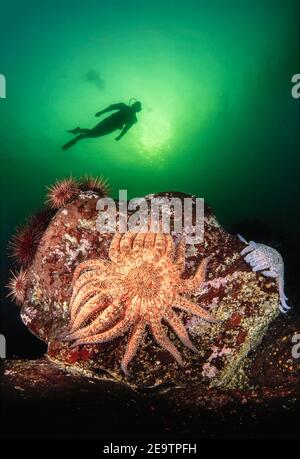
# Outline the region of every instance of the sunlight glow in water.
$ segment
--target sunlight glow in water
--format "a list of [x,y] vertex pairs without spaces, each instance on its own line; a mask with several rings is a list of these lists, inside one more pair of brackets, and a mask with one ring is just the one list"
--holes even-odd
[[[163,190],[178,190],[205,197],[223,222],[254,215],[270,222],[293,222],[297,214],[286,206],[292,196],[298,195],[298,170],[296,166],[299,154],[299,105],[291,96],[291,79],[299,54],[298,0],[265,2],[253,1],[211,2],[196,0],[185,2],[174,0],[170,9],[169,2],[132,0],[128,2],[88,0],[85,6],[78,0],[72,1],[72,8],[62,0],[45,1],[42,8],[33,7],[36,2],[7,1],[0,19],[0,37],[5,45],[1,51],[1,71],[5,74],[9,88],[6,100],[0,100],[0,148],[6,160],[1,162],[2,188],[15,191],[6,204],[17,224],[21,215],[43,204],[45,186],[71,174],[77,177],[87,174],[105,176],[110,179],[113,189],[126,188],[132,197]],[[91,128],[101,120],[94,113],[114,103],[129,102],[130,98],[136,98],[142,102],[142,111],[137,115],[138,121],[120,142],[115,141],[118,131],[103,137],[83,140],[64,153],[60,148],[73,137],[67,130],[77,126]],[[265,193],[266,180],[272,193]]]
[[141,124],[140,129],[137,135],[139,136],[140,147],[139,151],[143,156],[147,160],[151,162],[153,160],[159,160],[159,158],[164,156],[170,152],[170,141],[172,136],[171,123],[168,119],[162,116],[158,116],[152,112],[147,115],[147,120]]

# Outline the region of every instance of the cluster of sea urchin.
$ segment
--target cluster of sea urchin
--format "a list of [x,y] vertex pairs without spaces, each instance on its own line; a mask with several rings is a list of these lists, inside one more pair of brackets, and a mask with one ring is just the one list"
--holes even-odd
[[68,203],[79,195],[81,191],[92,191],[98,193],[99,197],[103,197],[107,196],[109,192],[109,188],[108,181],[102,177],[85,176],[83,179],[77,180],[72,177],[55,182],[55,184],[48,188],[46,203],[49,206],[54,209],[58,209],[62,207]]
[[109,189],[108,181],[101,177],[95,177],[87,176],[79,180],[72,177],[56,181],[54,185],[48,187],[48,191],[46,199],[46,207],[42,210],[31,217],[23,227],[19,227],[9,243],[9,249],[10,255],[21,268],[19,272],[12,272],[12,276],[7,286],[9,290],[9,296],[15,300],[17,304],[22,304],[25,298],[26,286],[27,270],[33,259],[43,234],[56,211],[68,203],[79,195],[81,191],[92,191],[98,193],[99,197],[107,196]]

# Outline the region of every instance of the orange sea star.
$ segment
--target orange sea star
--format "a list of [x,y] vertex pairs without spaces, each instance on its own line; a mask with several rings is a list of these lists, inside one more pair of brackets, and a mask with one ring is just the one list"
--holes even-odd
[[183,239],[176,249],[171,234],[139,233],[129,232],[125,234],[116,233],[112,241],[109,252],[110,261],[94,259],[83,262],[76,268],[73,278],[73,290],[70,302],[70,319],[67,332],[60,338],[69,341],[74,341],[73,346],[108,342],[130,330],[126,351],[121,364],[123,372],[128,375],[128,365],[135,355],[143,339],[147,326],[158,344],[172,355],[179,365],[184,365],[181,356],[174,344],[168,337],[162,323],[162,319],[171,327],[185,346],[195,351],[184,325],[173,309],[175,307],[200,317],[209,322],[217,321],[205,310],[185,296],[197,290],[205,281],[205,273],[209,258],[204,259],[193,277],[186,279],[181,278],[185,268],[185,244]]

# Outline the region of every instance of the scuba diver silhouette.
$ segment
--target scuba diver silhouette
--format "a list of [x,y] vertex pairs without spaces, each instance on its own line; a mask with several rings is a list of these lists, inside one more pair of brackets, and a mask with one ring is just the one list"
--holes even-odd
[[106,135],[118,129],[123,131],[114,139],[119,141],[137,121],[136,113],[141,111],[142,107],[140,101],[136,101],[131,105],[127,105],[124,103],[113,104],[103,110],[96,113],[95,116],[98,117],[105,113],[115,110],[118,111],[104,119],[92,129],[87,129],[78,127],[67,131],[77,136],[62,147],[63,150],[66,150],[74,145],[80,140],[88,138],[94,138]]

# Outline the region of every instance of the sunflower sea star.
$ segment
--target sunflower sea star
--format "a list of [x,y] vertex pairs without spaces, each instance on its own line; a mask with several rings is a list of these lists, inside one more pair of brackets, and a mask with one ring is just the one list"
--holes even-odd
[[286,313],[290,308],[286,302],[288,299],[284,292],[284,264],[283,259],[280,253],[272,247],[252,241],[247,242],[242,236],[238,235],[239,239],[247,245],[242,251],[240,255],[245,256],[245,260],[251,267],[254,272],[260,271],[264,276],[276,278],[278,284],[280,300],[279,308],[282,313]]
[[172,355],[179,365],[183,366],[183,361],[179,352],[167,335],[162,320],[170,326],[184,345],[196,352],[184,325],[173,309],[175,307],[213,323],[217,322],[208,312],[184,295],[194,293],[205,281],[205,273],[209,258],[203,260],[193,277],[184,280],[181,276],[185,268],[185,244],[183,239],[176,249],[171,235],[159,233],[133,233],[129,232],[124,234],[116,233],[111,243],[109,254],[110,261],[94,259],[83,262],[75,269],[72,282],[73,289],[70,304],[70,318],[67,331],[58,338],[65,341],[74,341],[72,347],[84,344],[91,344],[107,342],[130,331],[126,350],[121,365],[123,372],[128,375],[128,364],[134,357],[142,341],[147,327],[158,344]]

